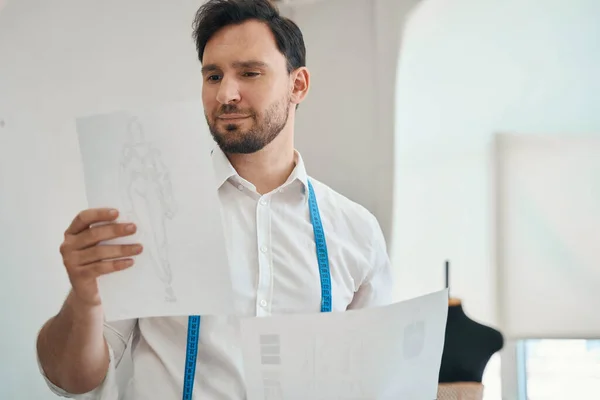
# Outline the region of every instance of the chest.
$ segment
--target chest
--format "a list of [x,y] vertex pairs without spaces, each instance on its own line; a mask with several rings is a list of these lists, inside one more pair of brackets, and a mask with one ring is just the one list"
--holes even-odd
[[[242,315],[264,316],[273,314],[290,313],[319,312],[321,303],[321,280],[315,242],[315,237],[306,196],[298,191],[280,191],[263,196],[253,193],[244,193],[242,189],[232,187],[220,195],[222,204],[225,237],[235,296],[236,307]],[[363,255],[359,252],[346,232],[336,229],[336,221],[330,220],[326,203],[319,205],[327,245],[332,291],[332,311],[342,311],[346,309],[365,274],[368,267]]]

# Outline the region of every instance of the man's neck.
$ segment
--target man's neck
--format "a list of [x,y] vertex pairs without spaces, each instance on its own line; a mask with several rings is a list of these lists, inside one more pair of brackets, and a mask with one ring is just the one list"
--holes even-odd
[[289,177],[295,167],[295,153],[293,144],[289,143],[277,143],[279,138],[277,138],[263,149],[253,154],[226,154],[234,168],[240,176],[255,186],[258,193],[263,194],[269,193],[284,184]]

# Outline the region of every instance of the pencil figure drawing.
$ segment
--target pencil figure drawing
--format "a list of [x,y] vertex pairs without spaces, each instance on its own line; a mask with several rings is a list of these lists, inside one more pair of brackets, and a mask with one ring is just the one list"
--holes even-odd
[[169,171],[161,159],[161,152],[146,140],[143,127],[137,117],[131,117],[128,123],[127,132],[127,141],[123,148],[120,164],[120,189],[126,217],[137,225],[137,232],[144,248],[142,255],[147,263],[151,264],[154,271],[164,286],[165,292],[165,301],[170,302],[178,301],[172,287],[173,273],[169,259],[169,246],[166,226],[168,219],[172,219],[176,213],[176,208]]

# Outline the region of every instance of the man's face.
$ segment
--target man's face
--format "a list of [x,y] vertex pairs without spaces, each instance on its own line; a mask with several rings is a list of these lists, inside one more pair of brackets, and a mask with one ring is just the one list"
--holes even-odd
[[205,114],[212,136],[219,146],[227,153],[253,153],[260,150],[272,141],[286,125],[291,104],[291,81],[287,69],[286,59],[278,50],[273,36],[267,25],[256,21],[248,21],[242,24],[225,27],[214,35],[207,44],[203,56],[203,84],[202,95]]

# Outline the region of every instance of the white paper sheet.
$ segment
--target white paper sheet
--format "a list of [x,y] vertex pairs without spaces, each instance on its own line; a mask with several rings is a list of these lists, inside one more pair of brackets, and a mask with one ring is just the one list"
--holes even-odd
[[128,269],[99,278],[99,288],[107,320],[173,315],[212,314],[231,314],[233,310],[231,281],[222,227],[221,212],[210,153],[214,145],[206,124],[202,106],[195,101],[156,108],[86,117],[76,120],[89,208],[114,207],[122,212],[118,222],[135,222],[139,230],[132,236],[110,241],[103,244],[126,243],[143,243],[144,252],[135,258],[135,265]]
[[350,311],[308,315],[290,315],[243,319],[241,325],[248,400],[433,400],[437,398],[438,379],[444,342],[448,303],[448,291],[444,290],[417,298],[382,307]]

